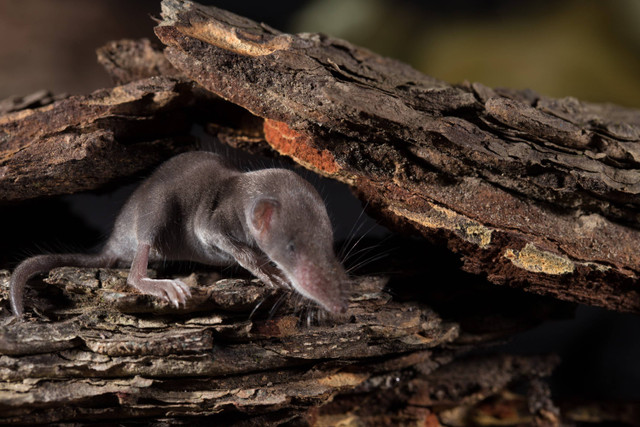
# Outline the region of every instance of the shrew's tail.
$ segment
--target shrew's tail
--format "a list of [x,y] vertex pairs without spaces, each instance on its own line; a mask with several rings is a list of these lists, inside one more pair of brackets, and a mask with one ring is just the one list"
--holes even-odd
[[20,263],[16,268],[13,273],[10,280],[10,299],[12,310],[15,316],[21,317],[24,311],[23,300],[23,292],[27,281],[32,277],[37,274],[46,272],[56,267],[68,266],[83,267],[106,267],[113,264],[112,257],[106,253],[98,254],[59,254],[41,255],[29,258]]

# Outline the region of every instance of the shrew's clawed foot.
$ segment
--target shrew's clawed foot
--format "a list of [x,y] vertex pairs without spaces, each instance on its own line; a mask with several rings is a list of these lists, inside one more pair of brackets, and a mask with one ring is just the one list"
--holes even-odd
[[191,297],[191,292],[189,286],[177,279],[158,279],[142,278],[136,283],[132,285],[144,294],[154,296],[169,302],[178,309],[180,305],[186,306],[186,300]]

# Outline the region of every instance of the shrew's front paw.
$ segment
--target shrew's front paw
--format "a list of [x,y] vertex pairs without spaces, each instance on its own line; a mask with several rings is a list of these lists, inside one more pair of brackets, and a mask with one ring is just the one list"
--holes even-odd
[[187,299],[191,297],[191,292],[189,286],[177,279],[158,279],[142,278],[136,283],[131,284],[142,293],[148,295],[154,296],[169,302],[177,308],[181,305],[185,305]]

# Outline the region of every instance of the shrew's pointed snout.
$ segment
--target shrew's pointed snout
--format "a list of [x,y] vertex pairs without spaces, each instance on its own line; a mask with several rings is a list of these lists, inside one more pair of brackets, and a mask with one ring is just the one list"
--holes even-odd
[[337,262],[333,263],[323,263],[323,265],[319,265],[311,260],[306,259],[302,259],[293,272],[292,282],[295,289],[304,296],[316,302],[326,310],[334,314],[343,314],[348,310],[348,306],[345,289],[348,285],[348,279],[343,269]]

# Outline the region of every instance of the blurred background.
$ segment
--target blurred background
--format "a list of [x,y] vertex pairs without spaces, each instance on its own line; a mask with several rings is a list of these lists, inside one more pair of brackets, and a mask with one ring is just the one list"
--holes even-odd
[[[640,108],[640,0],[483,0],[330,0],[242,1],[222,0],[200,2],[216,5],[288,32],[323,32],[406,62],[425,73],[448,82],[477,81],[493,87],[528,88],[553,97],[573,96],[584,100],[613,103]],[[154,37],[152,17],[160,15],[159,0],[0,0],[0,98],[48,89],[56,93],[86,93],[113,84],[95,60],[95,49],[108,41],[123,38]],[[504,350],[529,353],[559,352],[565,361],[554,375],[554,392],[603,399],[640,399],[640,317],[580,306],[575,320],[548,323],[518,336]],[[77,195],[51,200],[46,211],[25,205],[13,211],[5,210],[3,225],[12,224],[8,216],[29,225],[21,240],[30,241],[35,234],[48,245],[43,249],[56,251],[69,250],[65,245],[88,245],[97,243],[109,231],[110,223],[130,190],[108,195]],[[86,221],[88,233],[84,239],[70,243],[63,231],[77,228],[78,221]],[[353,215],[345,223],[348,232],[359,213],[359,203],[354,199],[348,202]],[[29,254],[41,252],[41,247],[27,246],[14,262]],[[325,187],[323,193],[342,192],[343,199],[349,190]],[[333,202],[335,209],[345,208],[343,202]]]

